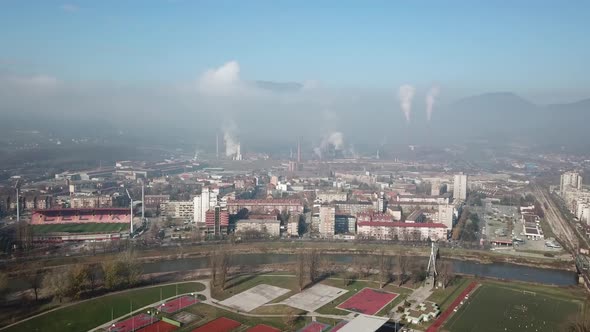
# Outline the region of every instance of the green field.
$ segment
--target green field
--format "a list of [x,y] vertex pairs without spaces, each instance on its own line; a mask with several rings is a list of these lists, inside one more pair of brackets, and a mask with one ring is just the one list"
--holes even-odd
[[113,232],[118,232],[130,229],[129,228],[129,224],[125,223],[85,223],[81,224],[63,224],[41,225],[32,225],[33,229],[33,233],[36,235],[65,232],[68,233],[90,233]]
[[[5,332],[36,331],[59,332],[70,331],[74,332],[87,331],[111,320],[111,310],[115,318],[128,314],[132,305],[134,310],[156,302],[160,300],[160,293],[164,299],[174,296],[177,289],[175,285],[166,285],[164,286],[154,287],[132,290],[104,296],[75,304],[50,312],[13,326],[4,330]],[[204,290],[204,285],[200,283],[192,282],[178,284],[178,294],[184,293],[195,292]]]
[[504,331],[559,331],[570,316],[580,312],[583,307],[582,299],[578,299],[556,289],[548,289],[544,291],[540,289],[492,283],[483,283],[474,293],[447,322],[444,329],[452,332],[473,331],[489,332]]

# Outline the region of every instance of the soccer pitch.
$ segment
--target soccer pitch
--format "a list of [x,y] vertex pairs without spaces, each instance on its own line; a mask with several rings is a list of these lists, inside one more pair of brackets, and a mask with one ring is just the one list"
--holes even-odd
[[510,331],[558,331],[569,316],[580,311],[582,307],[582,302],[574,299],[514,288],[507,285],[484,284],[478,289],[474,293],[445,324],[443,330],[462,332],[478,331],[483,332]]
[[63,232],[68,233],[91,233],[114,232],[118,232],[129,229],[129,224],[125,223],[79,223],[77,224],[62,224],[40,225],[32,225],[34,234],[37,235],[53,233],[59,233]]

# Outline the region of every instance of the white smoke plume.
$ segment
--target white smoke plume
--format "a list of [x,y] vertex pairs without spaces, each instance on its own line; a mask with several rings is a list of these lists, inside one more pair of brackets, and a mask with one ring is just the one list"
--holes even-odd
[[324,151],[326,151],[331,145],[335,150],[340,150],[343,148],[344,140],[344,136],[342,132],[334,131],[324,136],[319,146],[318,146],[313,149],[314,153],[321,159]]
[[344,138],[343,134],[340,132],[333,132],[326,136],[325,136],[321,144],[322,149],[326,148],[330,145],[332,145],[335,149],[339,150],[341,149],[343,144]]
[[430,121],[432,115],[433,109],[436,99],[438,96],[440,92],[440,90],[438,86],[434,86],[430,88],[426,97],[426,104],[427,120]]
[[412,102],[415,93],[415,89],[412,85],[405,84],[400,87],[398,91],[398,97],[400,101],[400,105],[405,116],[407,123],[411,122],[410,121]]
[[239,141],[235,138],[236,126],[234,122],[230,120],[225,123],[223,127],[223,138],[225,146],[225,153],[227,157],[235,155],[238,151]]

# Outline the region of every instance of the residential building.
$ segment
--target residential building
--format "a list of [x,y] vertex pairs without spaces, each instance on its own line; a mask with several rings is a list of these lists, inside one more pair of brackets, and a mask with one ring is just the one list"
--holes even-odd
[[336,216],[335,214],[335,220],[334,233],[337,234],[356,234],[356,219],[354,216],[337,214]]
[[457,174],[454,176],[453,191],[453,195],[454,199],[462,200],[466,200],[467,196],[467,175],[463,174]]
[[113,205],[112,197],[107,195],[74,195],[76,196],[71,196],[70,201],[70,207],[75,209],[84,208],[112,207]]
[[560,182],[560,193],[562,196],[569,187],[574,188],[580,190],[582,189],[583,177],[578,172],[574,172],[570,171],[571,172],[566,172],[561,175]]
[[262,235],[267,235],[273,237],[280,237],[280,220],[273,220],[263,219],[259,220],[253,219],[243,219],[236,222],[236,234],[248,234],[249,231],[253,231],[258,232]]
[[404,241],[424,241],[428,239],[435,241],[446,241],[448,228],[444,225],[439,223],[415,223],[393,222],[381,222],[359,221],[357,224],[357,229],[358,237],[362,238],[384,240],[392,240],[396,239]]
[[321,237],[328,238],[332,238],[334,234],[335,222],[335,207],[331,206],[321,206],[319,212],[319,233]]
[[209,210],[218,205],[219,188],[202,187],[201,194],[197,195],[193,198],[193,220],[197,223],[202,223],[206,221],[206,214]]
[[299,214],[303,213],[303,205],[300,200],[296,199],[238,199],[236,200],[228,200],[227,207],[230,214],[235,214],[244,208],[251,212],[268,213],[277,210],[281,212],[286,211],[292,214]]
[[206,234],[210,236],[218,237],[222,237],[227,234],[227,229],[229,225],[229,213],[226,211],[222,211],[219,206],[216,206],[206,212],[206,217],[205,221],[206,229]]
[[162,209],[162,213],[166,216],[170,217],[184,220],[189,221],[193,220],[194,214],[194,206],[192,201],[171,201],[161,205],[166,207]]
[[329,190],[327,191],[318,191],[316,194],[316,198],[321,200],[322,203],[331,203],[335,201],[347,201],[348,199],[348,192],[344,191],[339,191]]

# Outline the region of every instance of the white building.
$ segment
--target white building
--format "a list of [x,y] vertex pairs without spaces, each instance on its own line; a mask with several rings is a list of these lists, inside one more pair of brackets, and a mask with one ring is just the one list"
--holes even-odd
[[331,238],[334,236],[335,220],[335,207],[331,206],[321,206],[319,213],[319,232],[321,237],[327,238]]
[[391,240],[396,239],[404,241],[424,241],[429,238],[433,241],[446,241],[448,229],[445,225],[438,223],[415,223],[393,222],[377,222],[365,221],[357,223],[357,232],[359,237],[380,240]]
[[280,220],[262,220],[246,219],[236,221],[236,234],[246,233],[249,231],[256,231],[274,237],[280,236]]
[[453,195],[454,199],[466,200],[467,194],[467,175],[463,174],[457,174],[454,176],[453,191]]
[[456,207],[454,204],[442,204],[438,206],[438,222],[445,225],[448,229],[452,229],[454,222],[455,221],[458,214]]
[[165,203],[166,209],[166,215],[175,218],[186,220],[188,221],[192,219],[194,215],[194,206],[192,201],[170,201]]
[[200,195],[196,195],[193,200],[193,220],[197,223],[204,223],[206,219],[206,212],[214,207],[218,205],[218,201],[219,189],[217,188],[210,189],[209,187],[203,187]]
[[330,203],[334,201],[347,201],[348,199],[348,193],[345,191],[338,191],[330,190],[328,191],[320,191],[316,193],[316,197],[322,201],[322,203]]
[[560,182],[560,194],[563,195],[566,190],[571,187],[580,190],[582,189],[583,177],[577,172],[573,172],[569,171],[571,172],[566,172],[561,175]]

